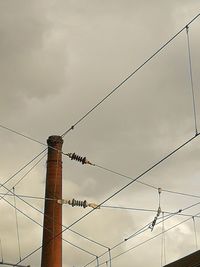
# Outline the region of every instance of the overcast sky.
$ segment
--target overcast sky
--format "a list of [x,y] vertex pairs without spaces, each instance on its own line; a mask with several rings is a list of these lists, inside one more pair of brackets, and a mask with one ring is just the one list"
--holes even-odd
[[[49,135],[59,135],[69,128],[168,40],[199,13],[200,5],[198,0],[137,1],[133,0],[57,0],[29,0],[0,0],[0,124],[45,143]],[[64,137],[63,152],[75,152],[97,164],[134,178],[190,138],[195,135],[192,98],[188,59],[186,31],[184,30],[177,38],[122,86],[108,99]],[[90,238],[103,244],[108,247],[112,247],[153,220],[157,213],[102,208],[95,211],[75,225],[73,229]],[[200,157],[200,143],[198,137],[181,150],[139,180],[162,189],[199,195]],[[65,157],[63,161],[63,198],[85,200],[100,203],[131,180],[91,166],[84,166]],[[1,184],[9,178],[44,149],[42,145],[0,128],[1,148],[0,158],[1,166],[0,170]],[[196,250],[194,225],[192,219],[165,234],[166,264]],[[148,265],[156,267],[161,266],[162,236],[159,237],[112,261],[112,267],[142,267]],[[4,261],[17,263],[19,259],[14,208],[1,199],[0,237],[2,245]],[[105,204],[109,205],[158,210],[158,192],[154,189],[135,183]],[[200,129],[200,78],[199,73],[200,17],[189,26],[192,67],[198,131]],[[42,241],[42,228],[18,212],[20,241],[22,258],[40,246]],[[45,185],[46,157],[15,188],[17,194],[31,195],[44,197]],[[161,192],[161,210],[175,212],[199,201],[197,198]],[[82,267],[94,257],[63,242],[63,267]],[[161,232],[163,228],[161,224],[154,229],[128,241],[111,252],[114,256]],[[66,230],[63,237],[96,255],[102,254],[106,249],[85,240]],[[68,226],[90,210],[63,206],[63,223]],[[44,216],[17,199],[17,207],[36,221],[42,223]],[[21,263],[36,267],[40,266],[41,250]],[[166,229],[186,219],[182,216],[174,216],[165,223]],[[36,161],[5,185],[10,189]],[[43,211],[43,201],[26,199],[31,204]],[[195,219],[198,245],[200,246],[200,219]],[[193,215],[199,212],[199,206],[184,212]],[[99,260],[104,262],[109,259],[107,254]],[[5,199],[13,203],[13,198],[6,195]],[[1,187],[0,192],[7,192]],[[89,266],[97,266],[95,262]]]

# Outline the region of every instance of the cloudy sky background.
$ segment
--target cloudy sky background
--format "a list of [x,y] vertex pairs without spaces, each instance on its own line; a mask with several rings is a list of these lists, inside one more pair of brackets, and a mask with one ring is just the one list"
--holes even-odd
[[[199,13],[199,0],[142,1],[120,0],[51,1],[0,0],[0,88],[1,92],[0,105],[1,114],[0,124],[20,132],[44,143],[49,135],[62,134],[163,44]],[[90,161],[134,178],[195,134],[186,35],[185,30],[159,54],[72,131],[64,137],[63,152],[74,152],[87,157]],[[153,220],[156,212],[141,212],[109,209],[103,208],[92,213],[72,228],[110,248]],[[199,136],[194,141],[146,175],[140,180],[158,188],[199,195],[200,184],[199,179],[200,172],[199,163],[200,150]],[[128,179],[106,172],[96,167],[83,166],[64,157],[63,162],[63,197],[90,201],[100,203],[128,182]],[[0,178],[2,183],[43,150],[43,146],[1,128]],[[171,262],[196,250],[193,221],[191,220],[166,234],[166,262]],[[158,194],[156,190],[135,183],[106,203],[109,205],[153,209],[158,209]],[[19,257],[18,252],[14,209],[1,199],[0,235],[3,251],[4,261],[17,263]],[[161,266],[161,236],[154,240],[114,260],[113,266],[142,267],[148,264],[155,267]],[[18,212],[22,258],[41,245],[42,229]],[[200,126],[199,55],[200,39],[199,34],[200,18],[189,27],[198,130]],[[16,193],[44,197],[46,157],[39,165],[16,186]],[[161,192],[161,210],[175,212],[199,201],[200,199]],[[81,267],[95,258],[63,242],[63,267]],[[67,231],[63,237],[96,255],[102,254],[106,250]],[[63,206],[63,223],[68,226],[89,210]],[[127,242],[112,252],[113,256],[162,231],[160,224],[153,232],[148,232]],[[17,207],[31,217],[42,224],[43,216],[17,199]],[[33,267],[40,266],[40,250],[22,263]],[[181,216],[175,216],[165,223],[166,229],[186,218]],[[31,166],[16,176],[6,186],[10,189]],[[31,204],[43,211],[43,201],[26,199]],[[200,246],[200,221],[196,218],[197,237]],[[199,212],[198,206],[184,213],[193,214]],[[6,200],[13,202],[13,197],[6,196]],[[101,261],[109,259],[107,254]],[[96,266],[95,262],[89,266]]]

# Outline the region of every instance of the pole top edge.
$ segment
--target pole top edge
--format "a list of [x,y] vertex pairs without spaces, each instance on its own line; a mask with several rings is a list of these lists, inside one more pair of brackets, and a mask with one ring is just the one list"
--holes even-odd
[[63,144],[63,140],[61,136],[55,135],[51,135],[53,136],[49,136],[47,140],[47,143],[48,145],[53,144],[57,144],[58,143]]

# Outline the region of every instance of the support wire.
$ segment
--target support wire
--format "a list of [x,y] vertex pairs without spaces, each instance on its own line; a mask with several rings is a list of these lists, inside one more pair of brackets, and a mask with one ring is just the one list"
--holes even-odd
[[198,245],[197,236],[196,225],[195,218],[196,217],[192,216],[193,222],[194,231],[195,243],[195,247],[197,251],[198,249]]
[[165,227],[164,220],[165,222],[164,218],[165,216],[163,211],[162,213],[162,234],[161,249],[161,267],[165,266],[166,264],[166,254],[165,239]]
[[2,241],[0,238],[0,245],[1,257],[1,261],[4,262],[3,254]]
[[186,28],[187,40],[188,51],[189,63],[189,68],[190,78],[192,94],[193,109],[194,117],[194,124],[196,136],[198,134],[197,123],[196,109],[195,98],[194,88],[193,77],[192,65],[191,50],[190,44],[189,31],[189,27],[187,24]]
[[19,256],[20,262],[21,260],[21,251],[20,242],[19,227],[18,221],[17,210],[16,200],[15,193],[15,189],[13,186],[13,190],[14,198],[13,196],[14,202],[15,217],[16,223],[17,237],[18,248]]

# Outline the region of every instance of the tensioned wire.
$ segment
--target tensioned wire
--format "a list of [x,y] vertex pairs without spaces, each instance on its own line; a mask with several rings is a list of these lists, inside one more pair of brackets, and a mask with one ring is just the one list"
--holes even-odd
[[[18,198],[25,203],[35,210],[43,214],[44,216],[49,218],[53,220],[54,219],[48,216],[38,209],[29,203],[24,200],[19,196],[15,194],[12,190],[7,188],[3,183],[1,186],[2,187],[8,192],[2,194],[4,195],[0,198],[0,200],[5,198],[5,196],[10,195],[11,195]],[[45,154],[23,175],[13,186],[14,187],[20,183],[35,167],[39,164],[46,154]],[[105,248],[107,249],[109,248],[105,246],[100,243],[85,236],[73,230],[69,229],[69,230],[77,235],[78,235],[83,238],[86,239],[91,242],[95,243],[95,244]],[[63,227],[66,228],[67,228],[66,226],[62,224]],[[49,200],[54,200],[55,202],[55,199],[51,199]]]
[[[147,243],[148,242],[156,238],[164,233],[168,232],[173,229],[182,224],[187,222],[187,221],[191,220],[191,218],[187,218],[187,219],[179,223],[178,223],[167,229],[163,232],[163,231],[160,233],[140,243],[124,251],[113,257],[112,256],[112,260],[116,259],[132,250],[135,249],[140,246]],[[103,265],[107,262],[102,262],[104,263],[99,264],[99,266]],[[200,212],[199,212],[194,215],[197,216],[200,214]]]
[[[191,20],[186,26],[175,35],[166,43],[148,59],[135,71],[130,75],[118,86],[108,95],[107,95],[105,99],[99,103],[91,110],[76,123],[73,127],[73,128],[71,127],[70,129],[73,129],[75,125],[76,125],[80,122],[88,115],[98,106],[105,100],[124,83],[131,77],[132,77],[134,73],[140,69],[148,62],[157,54],[169,43],[177,36],[190,24],[199,17],[200,14],[199,14]],[[67,131],[62,135],[64,136],[68,131]]]
[[[127,241],[149,230],[150,229],[149,227],[150,223],[148,223],[141,228],[128,237],[126,238],[122,241],[112,247],[111,250],[112,250],[118,247]],[[155,226],[164,222],[167,220],[168,220],[176,215],[181,214],[183,210],[184,211],[194,207],[200,204],[200,202],[198,202],[196,203],[186,207],[183,209],[178,210],[177,212],[171,213],[171,214],[164,217],[165,218],[160,218],[159,222],[156,222]],[[94,260],[91,261],[82,267],[90,266],[89,265],[94,262]],[[105,255],[106,255],[106,252],[99,255],[99,259],[100,258]],[[193,217],[194,216],[199,216],[199,214],[197,215],[191,215],[189,219]]]
[[[20,198],[19,196],[12,192],[12,190],[4,186],[6,185],[1,185],[3,188],[7,190],[7,192],[5,193],[3,193],[3,195],[0,199],[4,199],[5,196],[10,195],[18,197],[19,199],[28,205],[35,210],[43,214],[44,216],[49,218],[53,220],[53,218],[51,218],[35,207],[29,203]],[[22,176],[19,181],[17,181],[14,185],[14,187],[20,183],[31,171],[35,168],[46,155],[46,154],[38,161]],[[72,232],[77,235],[78,235],[83,238],[91,242],[95,243],[95,244],[105,248],[107,249],[109,248],[100,243],[85,236],[73,230],[69,229]],[[62,224],[63,227],[66,228],[67,228],[66,226]],[[55,199],[51,199],[49,200],[54,200],[55,202]],[[71,244],[72,246],[72,243]],[[76,245],[75,246],[76,248]]]
[[193,110],[194,120],[194,125],[196,135],[198,133],[197,122],[196,106],[195,99],[194,86],[193,77],[192,62],[191,51],[190,42],[189,31],[189,27],[187,24],[186,28],[187,42],[188,51],[189,67],[190,81],[191,85],[192,97]]
[[[101,203],[97,207],[97,208],[102,205],[128,187],[139,179],[146,174],[159,165],[177,152],[188,144],[192,141],[199,136],[199,132],[198,135],[196,135],[192,137],[182,144],[168,154],[145,171],[139,175],[133,180],[129,182],[129,183],[122,187],[114,193],[107,198]],[[87,213],[71,224],[68,228],[63,230],[58,236],[79,222],[86,217],[91,213],[94,212],[95,208]],[[30,253],[22,259],[22,261],[26,259],[45,246],[43,245],[42,245]],[[48,243],[44,244],[47,245],[48,245]],[[19,264],[20,262],[16,263]],[[50,239],[49,243],[51,241]]]
[[87,117],[95,110],[105,101],[112,95],[121,87],[140,70],[157,55],[169,44],[181,33],[200,16],[200,13],[199,13],[185,26],[180,30],[166,42],[154,53],[149,57],[140,65],[130,74],[121,82],[113,89],[112,89],[110,93],[108,94],[100,101],[94,106],[85,114],[75,123],[60,136],[65,137],[66,133],[67,134],[72,130]]
[[[143,228],[139,230],[135,233],[129,237],[127,238],[123,241],[113,247],[114,248],[109,249],[109,252],[118,246],[130,239],[140,234],[149,229],[149,222],[148,224],[143,227]],[[77,248],[78,248],[83,251],[95,257],[95,260],[99,259],[101,257],[107,253],[108,252],[106,252],[99,256],[97,256],[82,248],[72,243],[65,239],[62,239],[66,242]],[[25,216],[38,225],[42,227],[43,227],[42,225],[33,219],[25,213],[15,206],[5,199],[2,199],[5,201],[15,209]],[[182,209],[185,210],[189,209],[195,206],[200,204],[200,202],[199,202]],[[164,221],[167,220],[176,215],[176,213],[173,213],[165,218]],[[162,221],[158,222],[157,221],[156,225],[160,224]],[[181,212],[183,210],[179,210],[177,213]],[[110,257],[110,261],[111,263],[111,259]],[[46,230],[50,231],[49,229]],[[86,264],[85,266],[87,266]],[[111,257],[111,254],[110,255]]]
[[[29,216],[29,215],[14,205],[4,198],[3,199],[4,201],[19,212],[27,218],[39,226],[47,230],[47,231],[52,232],[47,228],[46,228],[37,221]],[[62,239],[62,240],[79,249],[91,255],[92,256],[94,256],[96,260],[96,256],[96,255],[82,248],[77,245],[76,245],[69,241],[63,238]],[[18,263],[14,265],[12,266],[17,266],[18,264]],[[23,260],[22,258],[21,262]]]
[[[2,195],[0,198],[0,200],[4,198],[5,196],[9,195],[13,195],[17,197],[27,204],[27,205],[31,206],[31,207],[39,212],[40,212],[44,215],[44,213],[30,204],[19,197],[18,195],[14,194],[13,194],[12,190],[5,187],[5,185],[10,179],[15,177],[15,175],[19,174],[21,171],[31,163],[32,163],[33,160],[32,160],[22,168],[8,179],[4,184],[0,184],[0,187],[4,187],[7,191],[6,193],[2,193]],[[46,152],[45,155],[42,156],[27,172],[12,186],[15,187],[37,166],[46,155]],[[95,244],[105,248],[108,249],[106,246],[79,233],[78,232],[71,229],[68,229],[72,232],[77,235],[78,235],[83,238],[91,242],[95,243]],[[55,199],[51,198],[52,199],[47,198],[49,200],[55,201]],[[41,153],[36,157],[33,159],[35,160]],[[64,228],[68,228],[66,226],[62,225]],[[53,219],[46,215],[44,216],[46,216],[51,219]],[[31,198],[36,198],[37,200],[37,197],[33,197]],[[45,148],[45,150],[43,152],[47,150]],[[45,198],[41,198],[44,199],[46,199]]]

